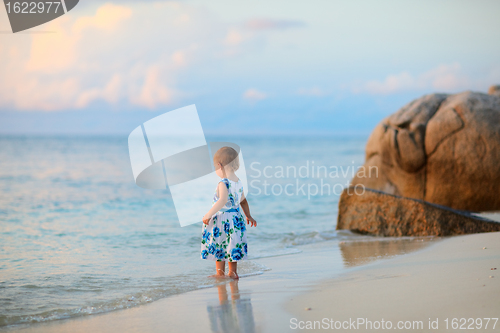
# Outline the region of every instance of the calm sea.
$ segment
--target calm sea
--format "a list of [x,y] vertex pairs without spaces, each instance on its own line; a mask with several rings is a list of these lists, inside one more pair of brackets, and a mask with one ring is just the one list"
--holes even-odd
[[[0,326],[38,322],[104,312],[143,304],[171,295],[209,286],[214,282],[205,277],[213,273],[214,264],[200,259],[201,222],[181,229],[168,190],[144,190],[135,185],[128,156],[127,137],[0,137]],[[357,167],[363,164],[366,137],[358,136],[335,137],[207,137],[207,141],[230,141],[240,145],[245,161],[249,187],[248,197],[253,215],[259,223],[258,227],[249,231],[249,255],[254,258],[287,255],[300,252],[300,245],[352,237],[349,233],[339,233],[335,231],[339,193]],[[252,259],[239,265],[240,275],[265,274],[267,268]]]

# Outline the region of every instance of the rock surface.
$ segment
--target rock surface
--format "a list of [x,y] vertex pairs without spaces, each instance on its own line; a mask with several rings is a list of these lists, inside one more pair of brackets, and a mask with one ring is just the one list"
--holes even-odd
[[351,185],[361,184],[366,187],[401,196],[419,199],[461,210],[479,211],[500,210],[500,87],[491,87],[489,95],[470,91],[452,95],[444,94],[433,94],[424,96],[411,102],[392,115],[384,119],[374,130],[367,142],[365,164],[351,181]]
[[485,232],[500,231],[500,223],[495,222],[469,213],[460,211],[419,200],[389,194],[379,191],[367,189],[361,194],[361,187],[357,187],[357,195],[354,188],[345,188],[340,198],[337,229],[345,229],[364,234],[398,237],[403,236],[447,236]]
[[500,85],[493,85],[495,86],[491,86],[488,91],[488,94],[493,95],[500,96]]

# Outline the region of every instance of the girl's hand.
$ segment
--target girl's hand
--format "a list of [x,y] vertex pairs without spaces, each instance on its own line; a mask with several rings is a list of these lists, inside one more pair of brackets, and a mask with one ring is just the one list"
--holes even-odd
[[251,224],[251,227],[256,227],[257,225],[257,224],[256,220],[251,217],[247,217],[247,224]]
[[205,225],[208,225],[210,221],[211,217],[206,215],[202,218],[202,220]]

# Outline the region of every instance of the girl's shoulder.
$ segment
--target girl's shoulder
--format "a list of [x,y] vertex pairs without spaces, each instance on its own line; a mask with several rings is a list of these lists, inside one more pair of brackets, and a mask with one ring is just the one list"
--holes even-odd
[[221,182],[225,184],[228,191],[238,193],[236,192],[241,192],[242,184],[240,179],[238,177],[238,180],[236,181],[226,178],[222,178],[219,183],[221,183]]

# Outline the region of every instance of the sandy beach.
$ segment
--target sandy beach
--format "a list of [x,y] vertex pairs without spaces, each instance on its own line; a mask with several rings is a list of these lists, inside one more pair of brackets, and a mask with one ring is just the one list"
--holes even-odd
[[[147,305],[110,313],[7,329],[10,332],[228,332],[286,332],[301,328],[314,328],[315,322],[317,332],[326,328],[325,321],[334,328],[335,322],[357,321],[359,317],[372,322],[391,321],[394,330],[398,322],[422,322],[423,326],[409,329],[423,331],[446,331],[446,318],[450,332],[453,318],[466,318],[468,327],[472,317],[475,325],[482,319],[482,330],[485,326],[486,318],[498,318],[499,308],[498,297],[500,289],[498,271],[491,268],[500,268],[500,233],[488,233],[426,241],[422,239],[402,240],[386,240],[338,244],[326,242],[304,246],[301,253],[287,256],[257,259],[257,263],[270,268],[261,275],[244,277],[238,282],[225,283],[212,287],[166,298]],[[429,321],[434,322],[438,319],[437,329],[429,329]],[[330,268],[343,264],[346,268],[336,272]],[[491,319],[486,330],[491,330],[496,321]],[[366,330],[365,326],[359,325],[360,330]]]
[[[499,318],[499,306],[498,297],[500,290],[498,271],[500,264],[500,233],[489,233],[455,237],[444,240],[416,253],[366,266],[359,270],[325,282],[314,287],[311,291],[296,298],[296,302],[287,304],[286,309],[297,316],[298,320],[306,321],[320,321],[326,318],[341,322],[348,321],[372,322],[384,320],[392,322],[392,329],[395,329],[399,321],[405,322],[402,326],[422,322],[421,331],[454,331],[460,327],[479,328],[479,318],[483,318],[481,330],[485,330],[486,318]],[[496,320],[491,319],[486,330],[492,331]],[[452,327],[453,318],[458,318],[458,327]],[[371,328],[365,324],[358,327],[365,330]],[[305,307],[310,307],[311,311],[305,311]],[[429,321],[434,324],[429,328]],[[499,328],[498,322],[494,329]]]

